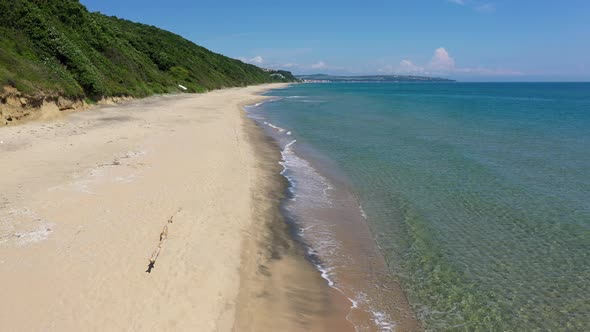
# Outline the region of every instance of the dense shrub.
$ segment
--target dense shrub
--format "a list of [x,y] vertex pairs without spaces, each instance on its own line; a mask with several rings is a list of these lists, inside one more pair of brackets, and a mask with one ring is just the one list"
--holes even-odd
[[16,0],[0,2],[0,84],[11,84],[30,93],[41,91],[97,99],[103,96],[127,95],[140,97],[156,93],[178,91],[178,83],[186,86],[190,92],[199,92],[224,87],[282,81],[295,81],[290,72],[269,72],[252,65],[214,53],[179,36],[155,27],[90,12],[76,0]]

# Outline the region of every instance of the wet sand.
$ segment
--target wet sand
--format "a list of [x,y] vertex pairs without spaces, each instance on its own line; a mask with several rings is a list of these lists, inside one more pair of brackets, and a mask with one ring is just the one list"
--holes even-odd
[[257,190],[253,194],[253,199],[257,202],[253,210],[254,223],[248,234],[245,247],[251,249],[243,253],[244,267],[239,298],[235,331],[354,331],[354,326],[345,318],[350,312],[352,303],[338,291],[328,286],[327,282],[307,259],[303,247],[294,240],[294,226],[287,223],[280,208],[288,183],[280,174],[282,168],[279,164],[281,157],[277,143],[264,134],[252,120],[245,123],[255,144],[259,162],[258,169],[265,173],[256,179],[267,179],[254,186]]
[[298,128],[282,128],[272,123],[269,114],[275,109],[268,110],[251,108],[250,114],[281,147],[283,152],[284,178],[289,180],[291,188],[289,194],[283,201],[283,214],[293,227],[292,233],[305,249],[305,254],[333,287],[353,303],[353,308],[347,313],[347,320],[352,323],[357,331],[387,331],[410,332],[422,331],[422,327],[413,312],[405,293],[395,278],[391,276],[384,258],[371,233],[365,217],[350,181],[334,162],[324,157],[309,145],[304,142],[298,142],[289,132]]
[[[295,212],[302,216],[300,222],[302,227],[311,227],[310,220],[314,223],[315,228],[305,232],[305,239],[311,243],[320,243],[327,235],[337,241],[337,250],[318,251],[317,258],[323,260],[330,269],[329,276],[341,292],[356,303],[348,318],[361,331],[377,331],[418,332],[424,330],[412,309],[408,299],[397,279],[392,275],[370,229],[363,211],[350,180],[332,161],[325,158],[312,148],[304,145],[299,147],[298,152],[306,158],[319,174],[327,179],[331,188],[328,192],[330,204],[326,206],[318,205],[302,209],[298,206],[293,206]],[[305,203],[300,200],[295,205]]]
[[262,100],[258,93],[278,85],[221,90],[201,95],[163,96],[76,113],[48,122],[35,122],[0,129],[0,283],[3,287],[4,301],[0,301],[0,326],[7,331],[197,330],[202,331],[346,331],[352,328],[344,318],[351,303],[325,283],[289,236],[289,227],[280,216],[278,204],[285,187],[277,172],[279,154],[276,148],[244,114],[240,106]]

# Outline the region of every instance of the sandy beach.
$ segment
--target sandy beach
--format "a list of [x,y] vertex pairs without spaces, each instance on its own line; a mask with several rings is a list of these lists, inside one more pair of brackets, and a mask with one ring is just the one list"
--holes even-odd
[[281,85],[263,86],[220,90],[198,95],[172,95],[155,97],[73,113],[47,122],[33,122],[0,129],[0,282],[4,299],[0,303],[0,330],[7,331],[254,331],[352,330],[345,318],[351,303],[327,285],[288,235],[289,227],[281,218],[278,207],[285,185],[280,175],[279,152],[252,121],[247,119],[241,107],[264,99],[259,93]]

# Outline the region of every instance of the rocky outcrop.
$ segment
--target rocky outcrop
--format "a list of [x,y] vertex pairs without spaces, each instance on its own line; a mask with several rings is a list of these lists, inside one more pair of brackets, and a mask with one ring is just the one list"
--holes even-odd
[[102,105],[112,105],[127,101],[134,99],[133,97],[127,96],[117,96],[113,97],[104,97],[97,102],[97,104]]
[[60,96],[59,95],[57,99],[55,102],[56,105],[60,111],[69,110],[77,110],[86,108],[88,106],[83,100],[75,99],[70,99]]
[[[40,93],[33,95],[27,95],[22,93],[13,87],[5,86],[0,91],[0,126],[15,124],[27,120],[49,119],[59,117],[65,111],[72,111],[85,110],[91,106],[82,99],[70,98],[59,95],[48,95]],[[110,105],[134,99],[130,97],[105,97],[98,101],[98,105]]]
[[57,95],[47,95],[40,93],[33,95],[28,95],[24,94],[13,87],[5,86],[0,92],[0,126],[13,124],[21,122],[25,120],[42,119],[46,119],[59,116],[62,111],[71,110],[80,110],[88,108],[88,104],[79,99],[72,99]]

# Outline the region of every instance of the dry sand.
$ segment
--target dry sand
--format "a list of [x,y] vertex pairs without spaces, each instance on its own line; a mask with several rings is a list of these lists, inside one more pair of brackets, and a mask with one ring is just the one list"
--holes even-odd
[[350,304],[326,285],[287,234],[288,226],[281,220],[277,205],[283,189],[277,168],[278,152],[238,107],[264,98],[256,95],[270,86],[257,86],[216,91],[201,95],[160,96],[116,106],[105,106],[47,122],[36,122],[0,129],[0,286],[3,290],[0,305],[0,331],[181,331],[350,330],[350,325],[344,319]]

